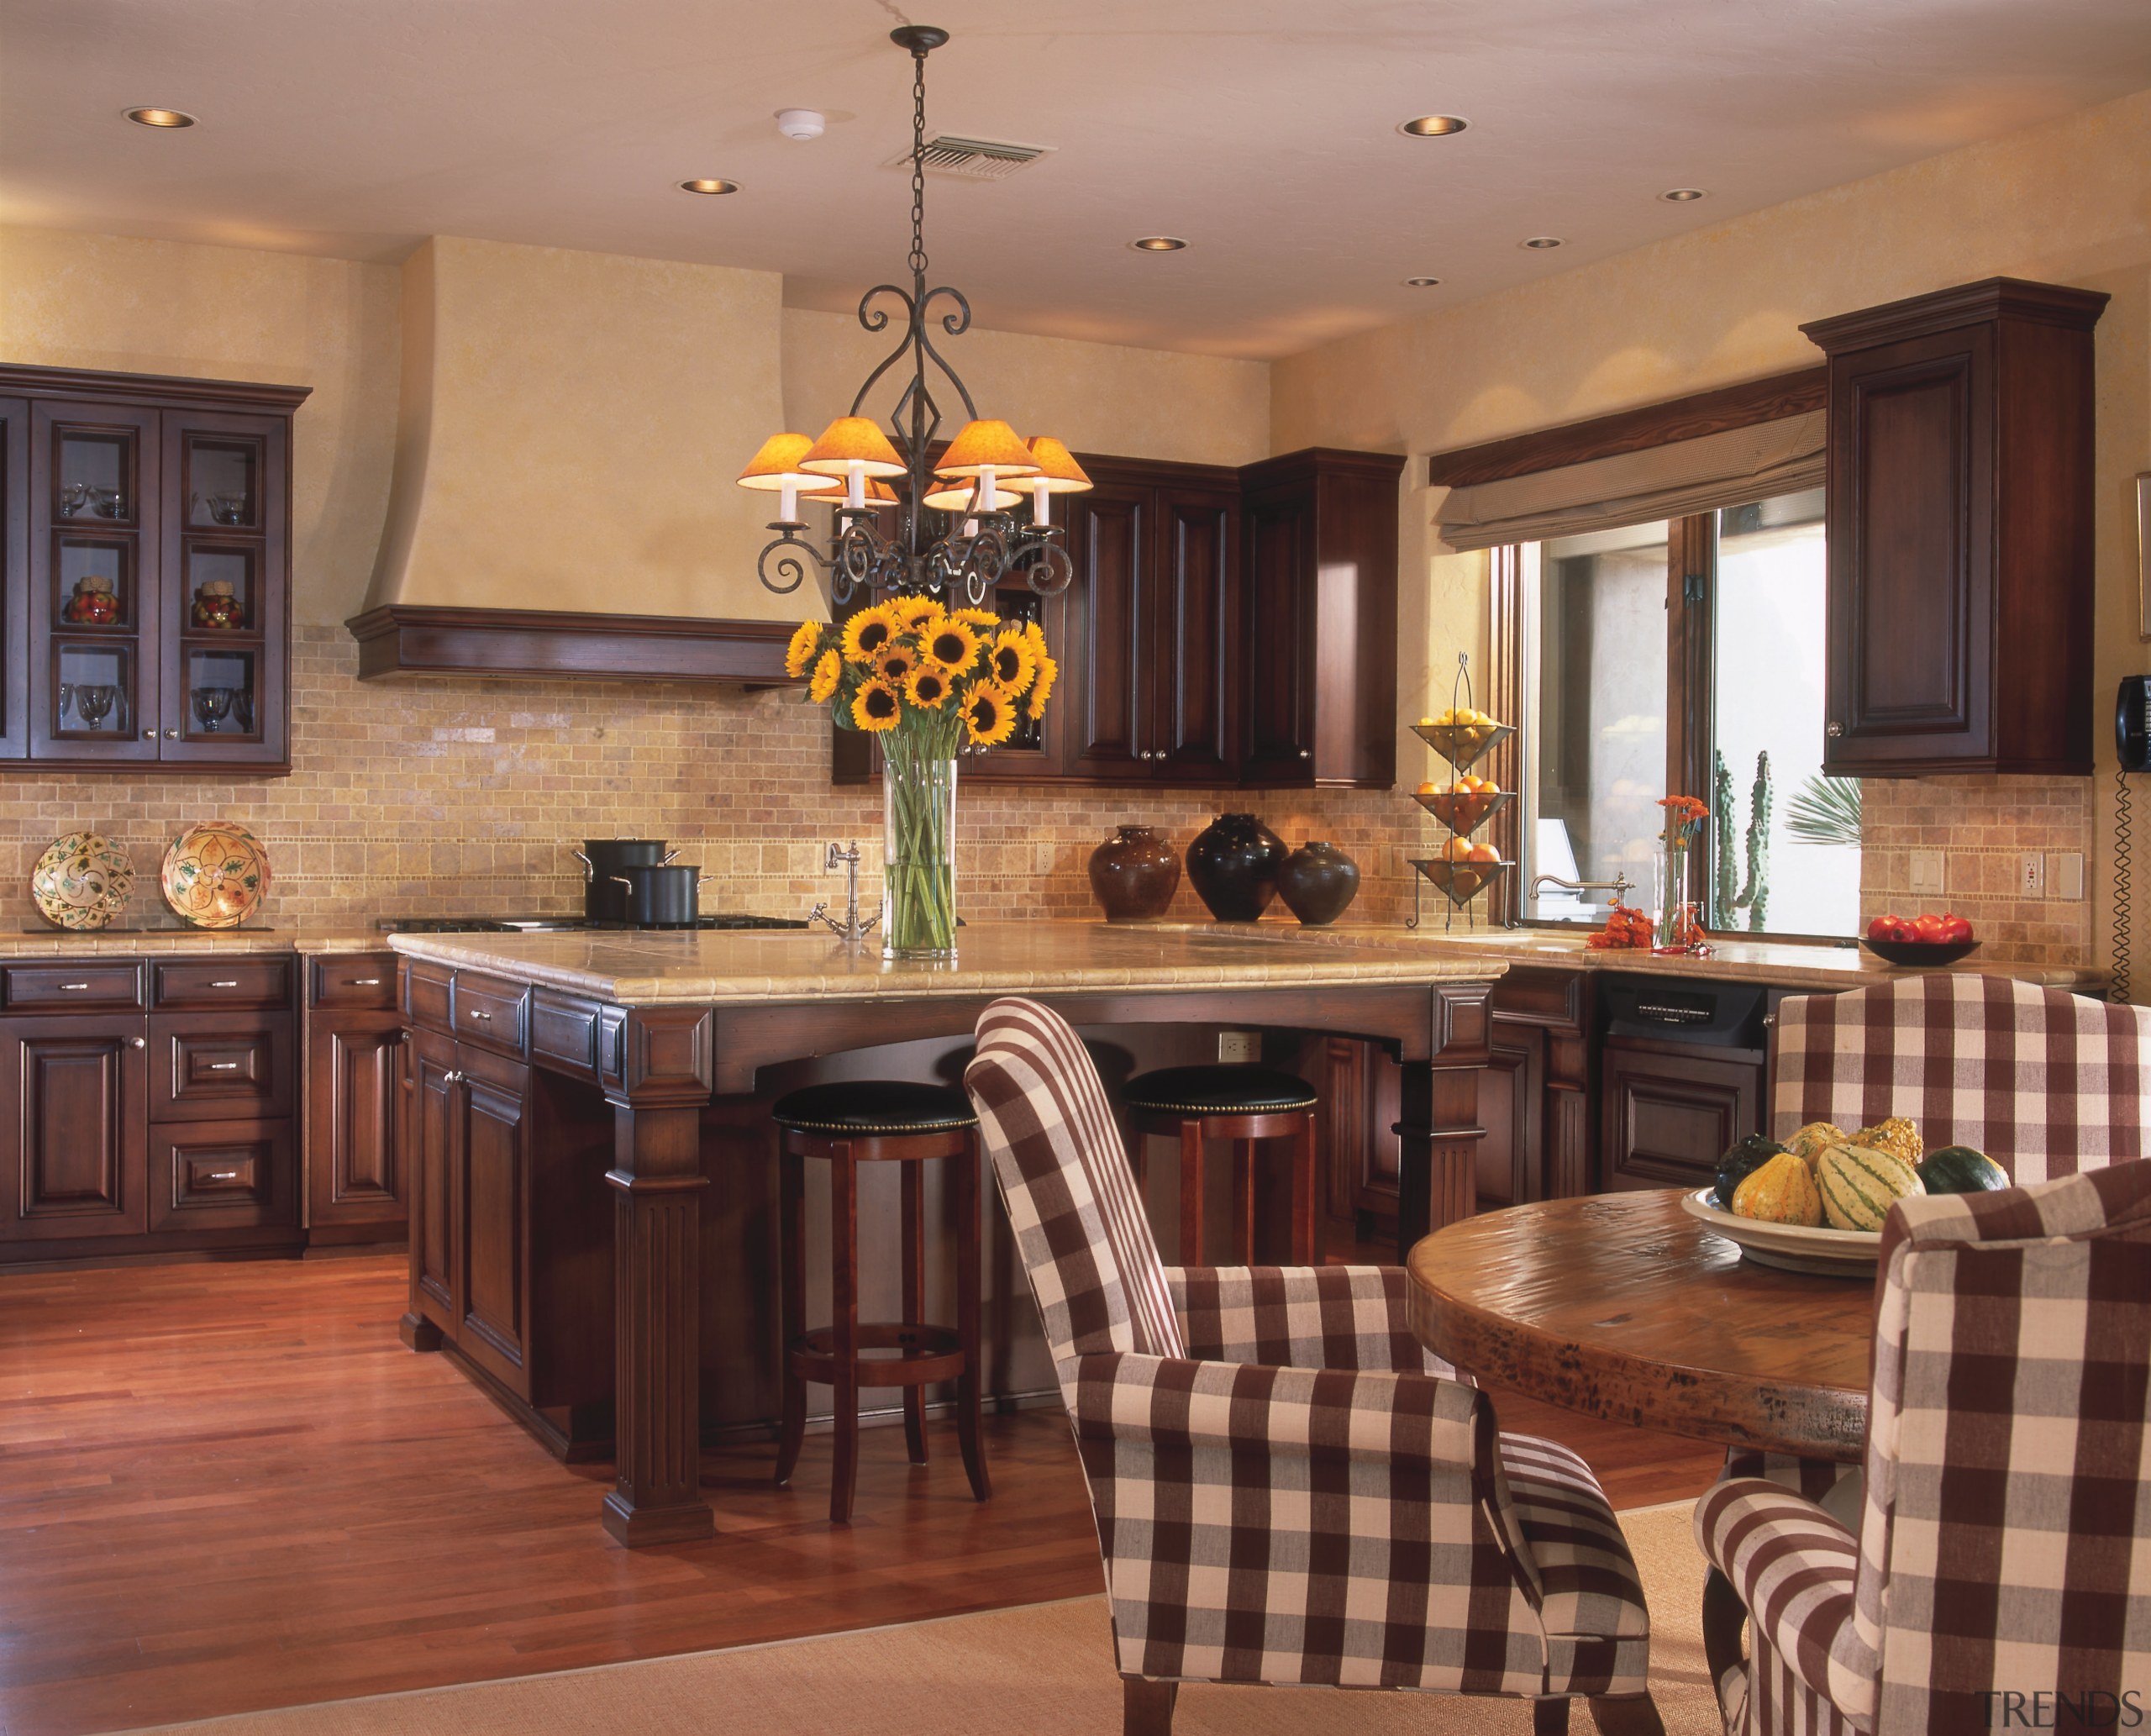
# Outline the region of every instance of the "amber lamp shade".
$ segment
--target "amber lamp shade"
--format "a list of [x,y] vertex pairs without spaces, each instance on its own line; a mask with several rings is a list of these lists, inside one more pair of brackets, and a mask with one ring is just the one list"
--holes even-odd
[[1028,448],[1033,463],[1037,466],[1037,474],[1026,479],[1023,486],[1035,492],[1041,489],[1056,493],[1088,491],[1095,486],[1062,442],[1050,436],[1033,437]]
[[905,474],[906,466],[879,426],[865,417],[847,416],[834,420],[797,463],[800,470],[823,476],[848,477],[855,465],[860,474],[869,478],[894,477]]
[[977,487],[975,482],[965,479],[928,492],[923,497],[924,506],[952,513],[972,513],[982,510],[1003,511],[1018,505],[1023,497],[997,483],[992,491],[991,508],[982,508],[976,502]]
[[[842,505],[847,495],[841,482],[832,486],[828,478],[817,476],[810,479],[814,486],[810,489],[802,488],[799,499],[827,504]],[[864,498],[866,505],[875,507],[897,503],[899,497],[886,482],[869,480],[865,486]]]
[[965,424],[949,446],[935,469],[937,475],[945,477],[969,477],[989,471],[1000,479],[1027,478],[1037,473],[1039,467],[1026,446],[1007,422],[997,419],[979,419]]
[[766,439],[738,480],[739,487],[776,492],[789,484],[802,491],[826,486],[825,476],[801,471],[799,462],[812,449],[813,443],[807,435],[787,432],[774,435]]

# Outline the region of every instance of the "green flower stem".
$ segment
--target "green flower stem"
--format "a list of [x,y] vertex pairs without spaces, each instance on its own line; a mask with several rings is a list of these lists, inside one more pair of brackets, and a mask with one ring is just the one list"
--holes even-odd
[[955,932],[953,848],[953,797],[956,769],[955,729],[942,726],[942,718],[922,719],[915,729],[909,717],[884,737],[886,825],[884,873],[890,903],[885,939],[899,954],[953,952]]

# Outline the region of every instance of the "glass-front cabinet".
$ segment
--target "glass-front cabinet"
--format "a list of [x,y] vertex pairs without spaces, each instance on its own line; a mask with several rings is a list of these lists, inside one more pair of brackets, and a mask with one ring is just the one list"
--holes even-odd
[[5,642],[0,647],[0,761],[281,771],[288,766],[290,424],[305,389],[0,366],[0,534],[6,553]]

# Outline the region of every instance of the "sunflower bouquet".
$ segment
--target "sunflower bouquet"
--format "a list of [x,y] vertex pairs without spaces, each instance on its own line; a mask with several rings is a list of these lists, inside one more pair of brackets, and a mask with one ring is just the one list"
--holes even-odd
[[1040,720],[1059,671],[1036,623],[1007,621],[986,609],[948,609],[931,597],[903,595],[855,612],[841,623],[804,622],[794,634],[786,653],[786,674],[807,679],[807,702],[828,706],[838,726],[879,734],[885,767],[884,949],[893,957],[952,955],[955,925],[953,871],[955,767],[960,750],[990,749],[1008,740],[1023,718]]

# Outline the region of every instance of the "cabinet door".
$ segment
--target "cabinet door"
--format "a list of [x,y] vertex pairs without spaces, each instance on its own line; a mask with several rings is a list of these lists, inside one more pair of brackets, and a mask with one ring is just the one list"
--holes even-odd
[[161,615],[159,529],[160,455],[158,412],[110,404],[40,401],[33,405],[29,481],[29,682],[30,754],[39,759],[95,764],[155,760],[159,744],[158,639]]
[[146,1034],[143,1018],[114,1016],[10,1021],[0,1025],[0,1126],[13,1160],[4,1201],[0,1201],[0,1235],[24,1240],[57,1240],[142,1234],[148,1230]]
[[276,764],[286,760],[287,460],[288,423],[284,418],[202,411],[165,412],[161,427],[161,569],[166,575],[160,631],[160,757],[175,763]]
[[26,399],[0,397],[0,760],[18,760],[27,756],[29,708],[28,606],[31,508],[29,479],[32,435],[29,405]]
[[1719,1157],[1743,1135],[1760,1130],[1764,1058],[1759,1052],[1617,1039],[1606,1043],[1602,1059],[1601,1187],[1606,1191],[1674,1186],[1696,1188],[1712,1182]]
[[1154,490],[1133,486],[1103,487],[1069,497],[1070,551],[1076,571],[1071,587],[1070,663],[1057,702],[1070,711],[1067,767],[1076,775],[1133,781],[1147,775],[1163,744],[1146,734],[1153,719],[1154,608],[1149,566],[1154,550],[1151,522]]
[[1238,498],[1224,492],[1176,489],[1161,491],[1157,499],[1154,564],[1156,620],[1150,699],[1154,720],[1144,733],[1159,776],[1173,781],[1211,783],[1239,776],[1236,662],[1239,652]]
[[[1065,687],[1057,687],[1042,718],[1033,721],[1028,716],[1028,695],[1018,701],[1018,724],[1009,740],[987,752],[965,755],[961,770],[961,779],[1033,783],[1060,776],[1066,760],[1069,709]],[[1044,634],[1057,664],[1067,656],[1068,593],[1043,596],[1022,581],[1002,586],[988,603],[1006,623],[1036,623]]]
[[308,1049],[307,1168],[309,1225],[318,1228],[365,1224],[400,1226],[406,1219],[402,1079],[404,1037],[398,1014],[381,1012],[329,1014],[316,1011],[310,1025]]
[[1834,356],[1831,364],[1828,544],[1828,574],[1825,771],[1838,774],[1991,760],[1996,752],[1991,687],[1994,651],[1995,329],[1981,324]]
[[413,1034],[412,1156],[415,1170],[409,1198],[412,1308],[455,1339],[460,1316],[459,1265],[454,1254],[458,1238],[460,1099],[456,1076],[456,1045],[450,1040],[422,1030]]
[[1249,495],[1243,528],[1249,550],[1246,765],[1249,779],[1279,782],[1312,781],[1316,718],[1312,680],[1313,637],[1312,606],[1316,523],[1314,490],[1311,485],[1263,490]]
[[1479,1118],[1486,1133],[1479,1145],[1476,1176],[1477,1209],[1483,1212],[1538,1199],[1543,1188],[1544,1120],[1549,1101],[1545,1088],[1546,1034],[1533,1026],[1496,1018],[1491,1026],[1491,1060],[1480,1086]]
[[457,1342],[463,1353],[526,1398],[529,1395],[526,1355],[529,1313],[529,1156],[526,1117],[529,1070],[465,1044],[457,1047],[460,1104],[461,1216],[457,1251],[461,1267]]

